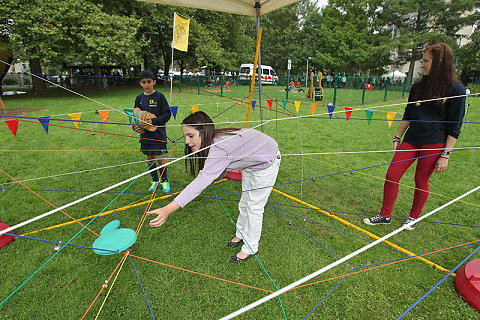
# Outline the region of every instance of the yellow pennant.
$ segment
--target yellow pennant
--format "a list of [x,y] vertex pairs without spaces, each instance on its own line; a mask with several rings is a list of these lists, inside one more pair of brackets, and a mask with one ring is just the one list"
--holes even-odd
[[173,47],[178,50],[187,52],[188,48],[189,26],[190,19],[186,19],[182,17],[175,13],[174,14],[174,22],[173,43]]
[[299,108],[300,108],[301,101],[294,101],[295,107],[297,113],[299,112]]
[[310,103],[312,115],[316,114],[315,113],[316,107],[317,109],[317,104],[315,103]]
[[387,114],[388,125],[390,129],[391,125],[392,125],[397,113],[395,112],[386,112]]
[[[77,113],[74,113],[68,114],[72,121],[73,120],[80,120],[81,114],[81,112]],[[79,122],[74,121],[73,123],[76,127],[78,130],[79,126]]]
[[98,112],[100,116],[102,121],[105,123],[105,127],[106,127],[106,123],[110,112],[110,110],[99,110]]
[[198,111],[199,105],[191,105],[192,113],[194,113]]

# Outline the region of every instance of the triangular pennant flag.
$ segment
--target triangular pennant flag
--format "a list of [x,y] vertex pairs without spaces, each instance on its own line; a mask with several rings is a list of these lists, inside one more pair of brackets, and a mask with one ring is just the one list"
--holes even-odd
[[345,107],[346,117],[346,119],[347,123],[351,115],[353,108],[347,107]]
[[273,99],[267,99],[267,102],[269,106],[270,110],[272,110],[272,107]]
[[192,113],[194,113],[198,111],[199,105],[191,105]]
[[171,106],[170,109],[173,115],[175,120],[176,120],[177,110],[178,112],[178,106]]
[[[81,111],[80,113],[76,113],[68,114],[72,121],[73,120],[80,120],[81,115]],[[79,122],[74,121],[73,123],[78,129],[79,127]]]
[[49,126],[49,122],[50,116],[45,116],[47,117],[41,117],[38,119],[39,121],[42,125],[47,134],[48,134]]
[[368,124],[370,124],[374,111],[372,110],[365,110],[366,115],[368,122]]
[[316,107],[317,109],[317,104],[315,103],[310,103],[312,115],[316,114],[315,113]]
[[282,102],[284,110],[286,109],[286,107],[288,100],[284,99],[282,99]]
[[252,105],[251,103],[252,107],[253,112],[256,104],[256,100],[252,100]]
[[105,128],[107,123],[107,121],[110,111],[111,110],[99,110],[98,113],[100,116],[100,117],[105,124]]
[[330,119],[332,118],[332,114],[334,110],[335,106],[330,103],[327,105],[327,109],[329,114]]
[[131,109],[124,109],[124,111],[127,115],[129,120],[129,123],[132,124],[133,116],[134,118],[133,112],[133,108]]
[[242,103],[242,101],[235,101],[234,103],[240,106]]
[[393,119],[394,120],[397,113],[395,112],[385,112],[387,113],[388,127],[389,125],[389,129],[393,123]]
[[301,102],[299,101],[294,101],[296,111],[298,114],[300,106]]
[[8,120],[4,121],[7,125],[14,136],[16,137],[16,135],[18,127],[19,121],[18,119],[13,119],[15,120]]

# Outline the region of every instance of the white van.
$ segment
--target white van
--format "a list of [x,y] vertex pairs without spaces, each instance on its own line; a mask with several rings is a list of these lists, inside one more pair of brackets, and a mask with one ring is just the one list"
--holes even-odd
[[[277,84],[278,80],[278,76],[277,75],[271,66],[263,65],[261,67],[262,72],[261,77],[262,84]],[[245,84],[250,83],[253,73],[254,64],[242,64],[240,68],[239,75],[239,80],[240,84]],[[258,70],[257,68],[256,77],[257,82],[258,80]]]

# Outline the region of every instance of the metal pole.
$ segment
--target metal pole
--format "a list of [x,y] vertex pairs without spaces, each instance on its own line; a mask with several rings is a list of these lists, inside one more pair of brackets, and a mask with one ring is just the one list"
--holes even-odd
[[[104,144],[103,138],[103,134],[101,133],[101,138],[103,150],[104,150],[105,160],[107,163],[107,156]],[[101,118],[100,118],[98,110],[96,110],[95,113],[96,113],[99,120],[100,121],[101,121]],[[98,123],[99,127],[99,131],[101,132],[102,131],[100,122]]]
[[[174,35],[176,16],[176,12],[174,12],[173,28],[172,35],[172,45],[171,43],[172,51],[172,56],[171,69],[172,77],[170,80],[170,102],[169,100],[170,104],[172,100],[173,80],[173,72],[174,54]],[[168,78],[170,78],[170,71],[168,74]]]

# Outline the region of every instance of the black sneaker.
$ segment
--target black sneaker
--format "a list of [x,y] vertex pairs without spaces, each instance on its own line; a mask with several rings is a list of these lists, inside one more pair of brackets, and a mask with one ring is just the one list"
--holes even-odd
[[389,217],[384,217],[380,215],[377,215],[370,218],[367,218],[363,219],[364,223],[368,225],[373,225],[386,224],[390,224],[391,220],[391,218]]
[[405,229],[406,230],[414,230],[416,227],[416,223],[409,224],[412,222],[415,222],[416,220],[416,219],[409,217],[408,217],[404,223],[403,226],[408,225]]

